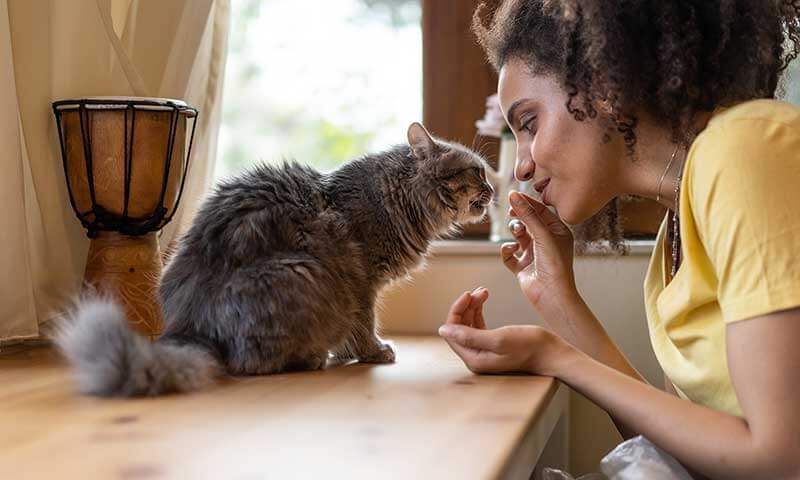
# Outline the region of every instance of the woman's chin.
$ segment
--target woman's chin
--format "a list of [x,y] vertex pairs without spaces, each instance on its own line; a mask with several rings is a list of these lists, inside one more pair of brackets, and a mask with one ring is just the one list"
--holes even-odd
[[560,209],[558,204],[554,204],[553,207],[562,221],[568,225],[573,226],[584,223],[597,213],[590,211],[587,209],[577,209],[572,206],[565,205]]

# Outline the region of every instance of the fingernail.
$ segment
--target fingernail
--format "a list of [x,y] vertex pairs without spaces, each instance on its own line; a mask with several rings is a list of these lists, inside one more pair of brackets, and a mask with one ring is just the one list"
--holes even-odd
[[512,191],[509,196],[510,202],[510,203],[519,205],[523,203],[523,200],[520,194],[516,191]]
[[450,336],[453,332],[453,328],[449,325],[441,325],[438,330],[438,334],[441,336],[446,337]]
[[482,286],[478,286],[480,287],[476,287],[472,292],[473,293],[477,293],[481,290],[485,288]]

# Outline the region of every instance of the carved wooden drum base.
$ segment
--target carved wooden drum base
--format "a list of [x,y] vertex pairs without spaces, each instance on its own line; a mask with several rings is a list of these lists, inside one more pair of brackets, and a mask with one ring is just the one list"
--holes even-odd
[[161,334],[163,327],[160,305],[157,299],[157,291],[161,270],[161,260],[157,238],[154,232],[139,236],[128,236],[113,232],[102,231],[91,240],[84,280],[100,293],[114,298],[124,308],[131,328],[153,340]]

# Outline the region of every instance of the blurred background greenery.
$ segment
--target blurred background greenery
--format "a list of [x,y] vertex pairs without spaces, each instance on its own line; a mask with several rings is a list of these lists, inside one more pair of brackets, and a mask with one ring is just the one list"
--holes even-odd
[[259,161],[274,162],[292,158],[327,171],[348,159],[403,141],[407,125],[422,118],[422,90],[421,13],[420,0],[232,0],[232,25],[224,88],[223,116],[216,173],[217,178],[234,174]]

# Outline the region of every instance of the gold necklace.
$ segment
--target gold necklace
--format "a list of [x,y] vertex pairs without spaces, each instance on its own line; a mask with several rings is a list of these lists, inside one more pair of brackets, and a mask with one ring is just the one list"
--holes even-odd
[[680,144],[677,144],[673,152],[666,168],[662,174],[658,183],[657,192],[657,196],[656,201],[660,203],[661,195],[661,189],[663,182],[675,159],[679,148]]
[[683,171],[685,163],[679,169],[674,188],[675,199],[675,203],[672,216],[671,249],[672,256],[671,277],[674,278],[677,272],[681,257],[681,241],[679,219],[679,200],[681,183]]

